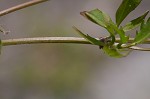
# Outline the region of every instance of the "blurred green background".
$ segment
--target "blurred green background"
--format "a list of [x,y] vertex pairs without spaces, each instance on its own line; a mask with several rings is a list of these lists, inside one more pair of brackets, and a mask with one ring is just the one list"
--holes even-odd
[[[121,59],[111,58],[107,56],[96,46],[91,45],[71,44],[37,44],[33,45],[8,46],[2,48],[2,53],[0,57],[0,99],[150,99],[150,60],[150,52],[142,52],[136,51],[132,52],[129,56]],[[9,14],[5,16],[0,17],[0,24],[7,30],[12,31],[7,35],[0,35],[2,39],[18,38],[27,37],[61,37],[59,36],[68,37],[78,37],[77,33],[72,29],[72,25],[77,27],[86,33],[94,37],[99,37],[108,35],[106,31],[102,28],[90,22],[84,18],[79,14],[81,11],[90,10],[98,8],[107,13],[115,20],[115,12],[122,0],[52,0],[47,2],[32,6]],[[132,13],[128,17],[123,24],[128,21],[140,15],[147,10],[150,10],[150,0],[143,0],[140,6]],[[1,11],[7,8],[29,1],[30,0],[0,0],[0,9]]]

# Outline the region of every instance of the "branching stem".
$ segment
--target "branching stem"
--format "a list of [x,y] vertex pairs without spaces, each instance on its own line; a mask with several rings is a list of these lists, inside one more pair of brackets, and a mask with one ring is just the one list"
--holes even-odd
[[[71,37],[36,37],[34,38],[24,38],[14,39],[2,40],[1,42],[3,47],[4,46],[16,45],[27,44],[33,44],[48,43],[67,43],[82,44],[91,44],[91,43],[83,38]],[[0,11],[0,16],[3,16],[10,13],[24,8],[40,3],[47,1],[49,0],[33,0],[22,4],[20,4],[18,5],[7,9],[2,11]],[[130,48],[134,50],[146,51],[150,51],[150,48],[142,48],[135,46],[131,46]],[[143,43],[145,44],[150,44],[150,39],[148,39],[148,40]],[[133,42],[134,38],[130,38],[128,42],[130,43]],[[116,38],[116,43],[120,41],[120,39],[118,38]],[[122,47],[125,46],[127,45],[123,45]],[[97,37],[96,39],[98,39]]]
[[[82,44],[92,44],[83,38],[73,37],[35,37],[33,38],[24,38],[14,39],[2,40],[2,46],[18,45],[25,44],[34,44],[49,43],[67,43]],[[146,51],[150,51],[150,49],[148,48],[142,48],[135,46],[131,46],[133,47],[129,47],[134,50]],[[148,40],[143,43],[145,44],[150,44],[150,39],[148,39]],[[129,44],[131,42],[133,42],[134,38],[130,38],[129,40]],[[116,38],[116,42],[118,42],[121,40],[118,38]],[[96,39],[98,39],[97,37]]]

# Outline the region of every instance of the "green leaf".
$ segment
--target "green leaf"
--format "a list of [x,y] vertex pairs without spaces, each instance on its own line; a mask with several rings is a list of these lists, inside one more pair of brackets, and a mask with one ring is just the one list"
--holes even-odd
[[113,27],[110,25],[114,24],[109,16],[103,12],[98,9],[96,9],[94,10],[81,12],[81,16],[82,15],[91,21],[105,28],[106,29],[108,29],[106,30],[110,33],[110,37],[112,38],[111,44],[113,44],[115,41],[115,31]]
[[137,35],[136,36],[133,43],[137,44],[140,43],[144,42],[146,39],[150,37],[150,21],[148,20],[145,25],[144,23],[141,29]]
[[98,9],[95,9],[91,11],[87,11],[81,12],[81,16],[82,15],[91,21],[105,28],[109,25],[112,20],[111,19],[107,14],[103,12]]
[[127,15],[131,12],[139,5],[142,0],[123,0],[116,13],[116,20],[117,26],[119,26],[123,20],[127,17]]
[[114,24],[111,24],[111,27],[115,30],[117,34],[119,34],[121,42],[122,43],[127,43],[127,42],[129,38],[129,37],[125,35],[125,31],[124,33],[122,26],[120,29]]
[[133,20],[126,24],[123,28],[124,31],[128,31],[133,29],[140,25],[143,21],[149,12],[148,10],[146,13],[145,13],[141,16]]
[[147,21],[148,22],[150,22],[150,16]]
[[[145,25],[145,20],[143,20],[140,27],[140,30],[142,30],[142,29]],[[147,20],[147,23],[150,22],[150,16]]]
[[[140,26],[140,30],[142,30],[142,28],[143,28],[145,24],[145,20],[143,20]],[[138,32],[137,33],[138,35]]]
[[77,32],[78,34],[79,32],[79,36],[80,35],[91,43],[95,45],[104,46],[104,43],[103,42],[92,37],[88,35],[86,35],[79,30],[75,27],[73,27]]
[[116,39],[115,38],[115,33],[114,29],[110,26],[107,26],[107,30],[110,34],[109,38],[111,38],[112,39],[109,45],[113,45]]
[[120,35],[121,43],[127,43],[129,39],[129,36],[126,36],[124,31],[122,27],[118,30],[119,37]]
[[125,57],[125,56],[118,52],[119,51],[115,48],[111,48],[108,46],[104,46],[103,49],[104,52],[109,55],[109,56],[118,58]]

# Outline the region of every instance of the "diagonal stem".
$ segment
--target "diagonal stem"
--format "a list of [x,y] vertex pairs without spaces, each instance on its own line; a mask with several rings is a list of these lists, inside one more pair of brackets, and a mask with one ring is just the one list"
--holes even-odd
[[7,9],[0,12],[0,16],[3,16],[12,12],[25,8],[33,5],[47,1],[49,0],[34,0],[21,4],[18,5]]

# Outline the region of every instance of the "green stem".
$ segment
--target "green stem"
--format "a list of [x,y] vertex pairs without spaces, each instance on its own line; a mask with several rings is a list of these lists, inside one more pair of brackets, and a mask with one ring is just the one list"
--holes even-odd
[[[83,38],[73,37],[35,37],[33,38],[24,38],[14,39],[2,40],[1,43],[2,41],[2,46],[18,45],[27,44],[34,44],[49,43],[67,43],[82,44],[91,44],[90,42]],[[141,48],[136,46],[132,46],[131,48],[130,46],[130,49],[144,51],[150,51],[150,49],[148,48]],[[145,41],[144,44],[150,44],[150,39],[149,39]],[[129,41],[129,43],[133,42],[134,38],[130,38]],[[116,43],[121,41],[120,40],[119,38],[116,38]],[[127,45],[122,45],[125,46]],[[98,39],[97,37],[96,39]]]
[[24,38],[14,39],[2,40],[2,45],[5,46],[13,45],[28,44],[33,44],[48,43],[69,43],[84,44],[92,44],[83,38],[71,37],[35,37],[33,38]]

